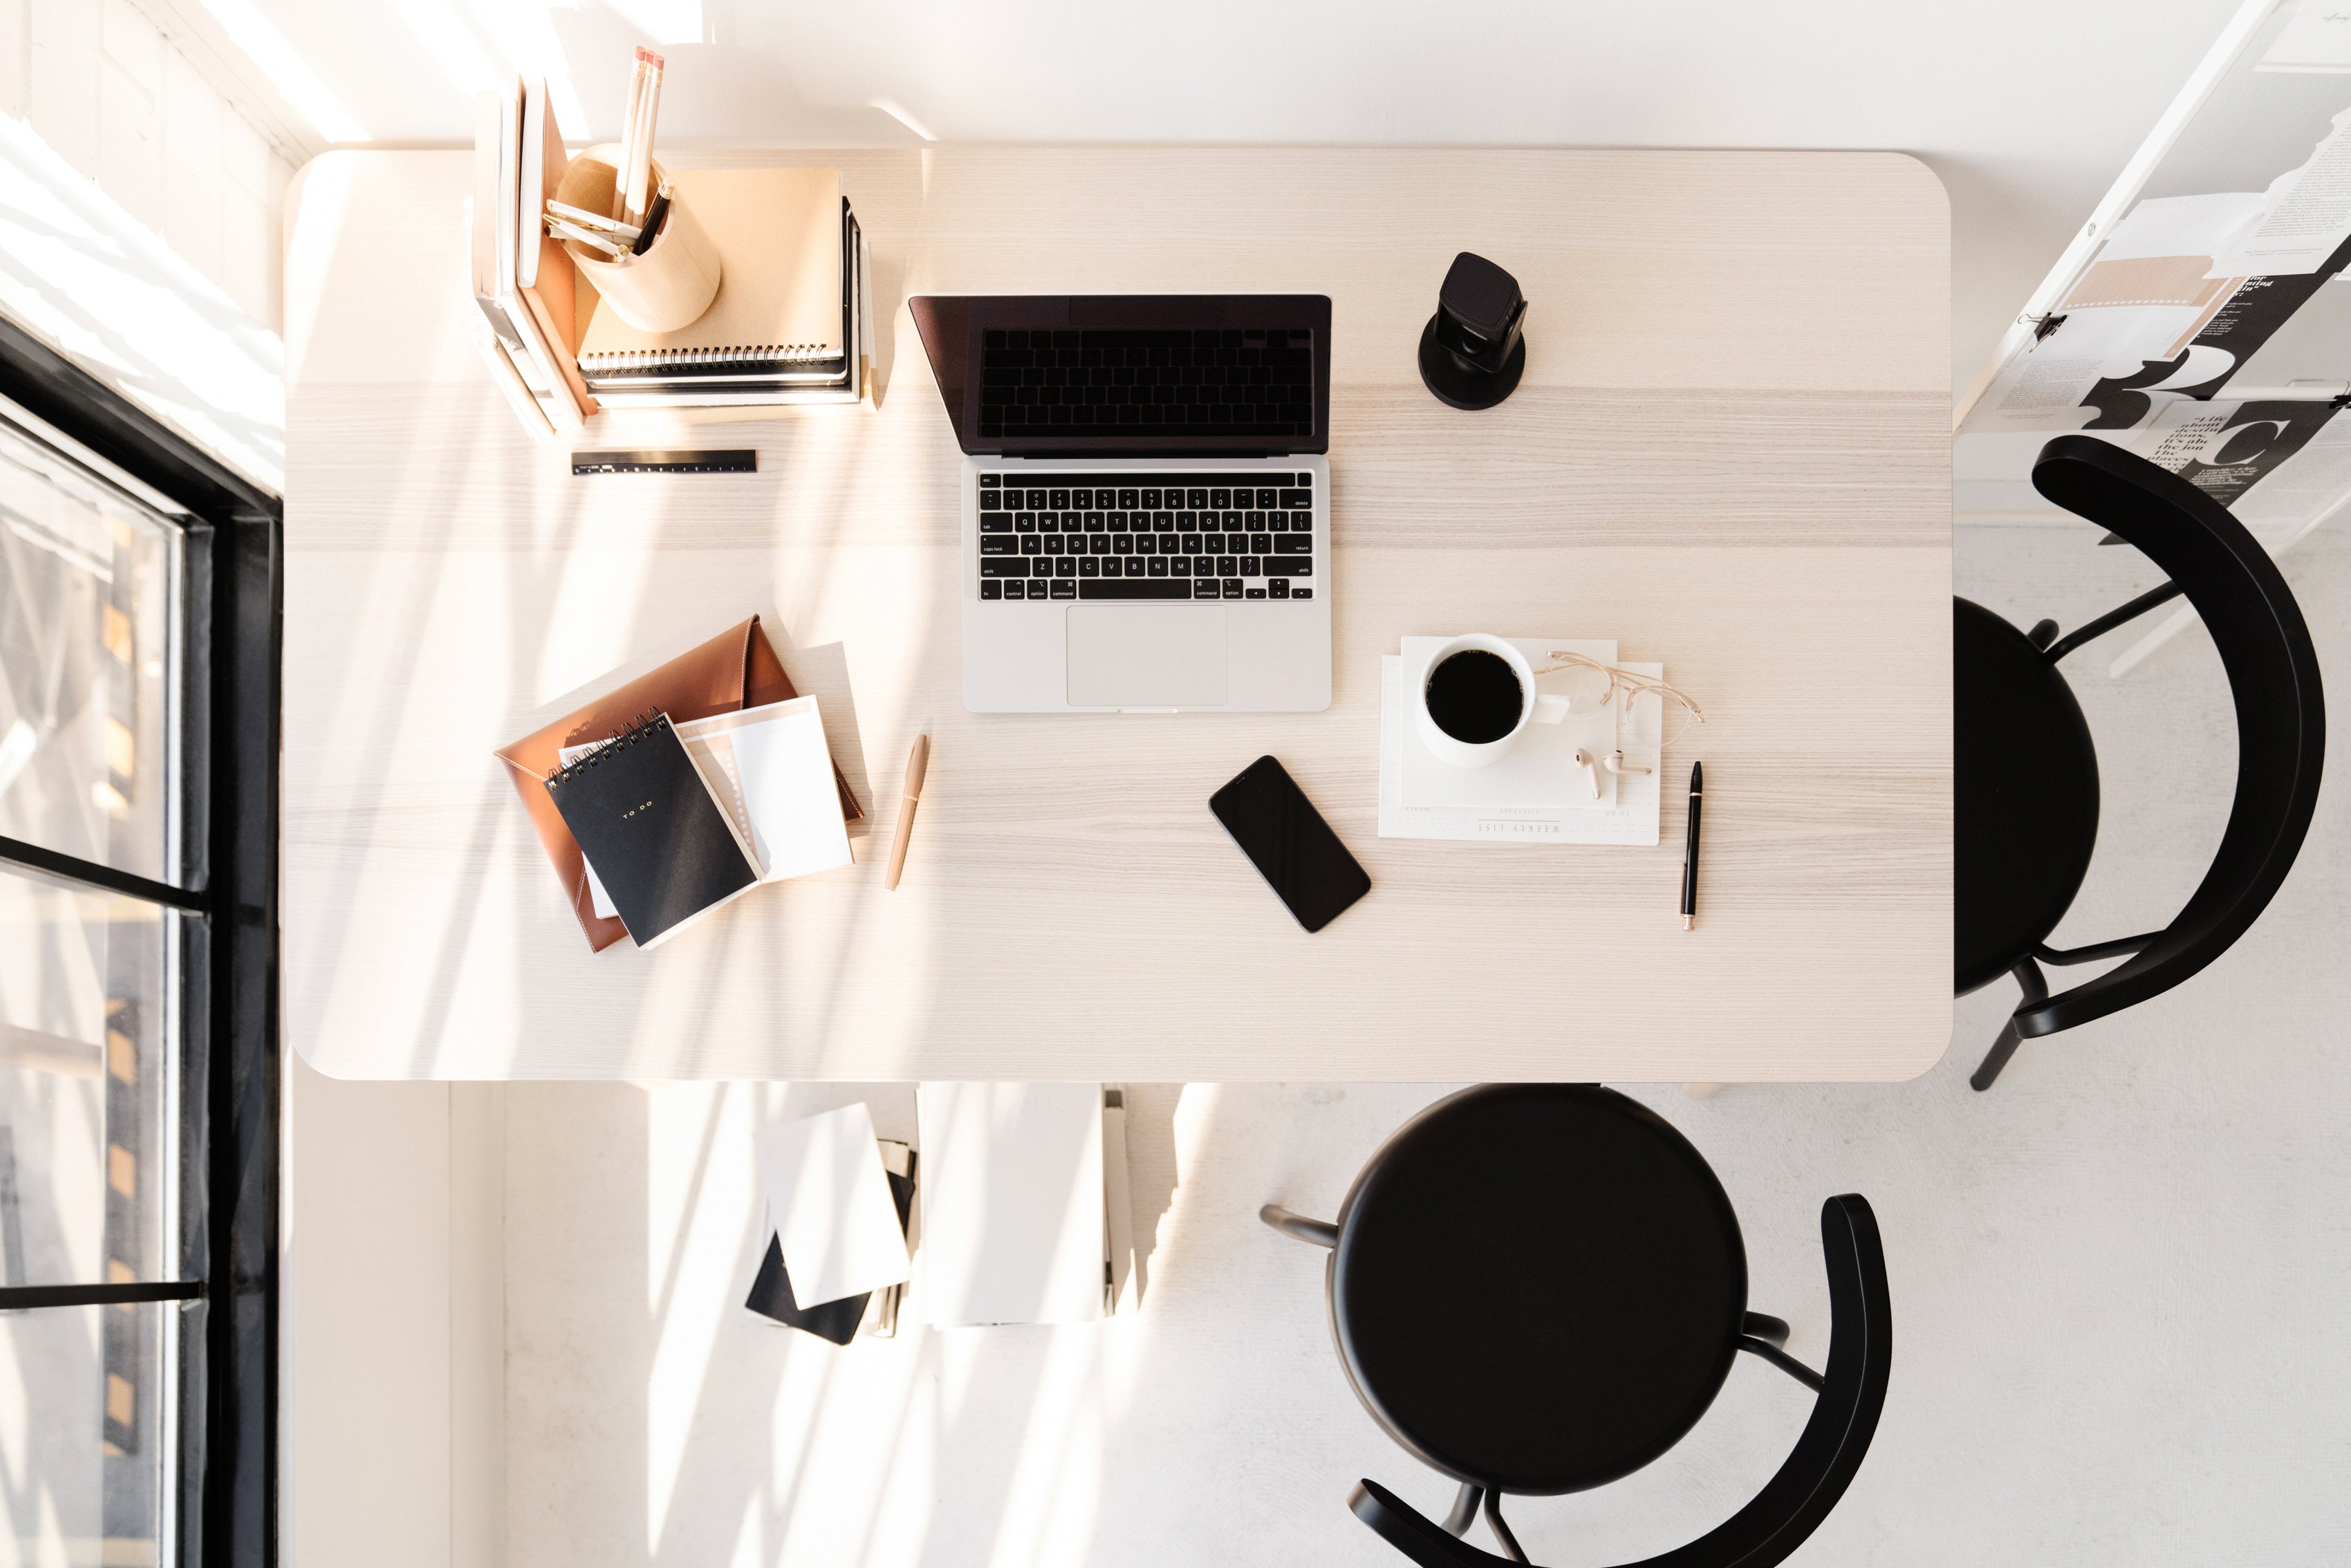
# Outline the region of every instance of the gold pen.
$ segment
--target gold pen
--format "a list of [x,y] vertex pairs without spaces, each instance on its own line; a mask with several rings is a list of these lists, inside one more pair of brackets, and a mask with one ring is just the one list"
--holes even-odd
[[909,757],[904,781],[904,798],[885,874],[885,888],[893,891],[898,886],[910,841],[912,825],[925,778],[929,749],[927,733],[918,736]]

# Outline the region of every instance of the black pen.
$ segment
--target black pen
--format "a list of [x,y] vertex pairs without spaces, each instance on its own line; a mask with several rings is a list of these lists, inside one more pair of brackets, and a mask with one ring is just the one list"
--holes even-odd
[[1702,794],[1702,764],[1694,761],[1689,782],[1685,861],[1680,907],[1683,930],[1694,929]]
[[631,247],[631,255],[642,256],[652,246],[664,225],[671,201],[670,188],[664,184],[656,193],[651,202],[639,233]]

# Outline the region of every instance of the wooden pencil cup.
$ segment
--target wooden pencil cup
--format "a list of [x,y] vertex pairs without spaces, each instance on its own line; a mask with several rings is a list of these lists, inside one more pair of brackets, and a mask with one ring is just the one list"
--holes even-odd
[[[615,260],[577,241],[564,240],[564,246],[599,295],[628,325],[650,333],[673,331],[689,325],[708,308],[721,283],[719,255],[680,193],[674,191],[662,227],[645,253]],[[609,143],[590,147],[570,162],[558,187],[556,200],[599,214],[611,212],[622,147]],[[649,189],[657,189],[667,176],[658,162],[653,163]]]

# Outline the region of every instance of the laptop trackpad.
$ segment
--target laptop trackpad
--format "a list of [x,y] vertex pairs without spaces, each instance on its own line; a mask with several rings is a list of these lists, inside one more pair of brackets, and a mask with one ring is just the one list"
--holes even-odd
[[1081,604],[1067,611],[1067,700],[1072,706],[1161,707],[1223,706],[1228,698],[1227,632],[1225,608],[1208,605]]

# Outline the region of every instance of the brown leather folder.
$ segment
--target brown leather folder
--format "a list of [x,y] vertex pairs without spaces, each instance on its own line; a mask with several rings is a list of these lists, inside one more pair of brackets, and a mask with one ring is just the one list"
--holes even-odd
[[[602,950],[628,936],[622,921],[595,915],[582,852],[558,811],[544,781],[559,765],[559,748],[609,737],[646,712],[664,712],[675,723],[788,700],[798,695],[756,616],[496,753],[520,797],[593,952]],[[836,783],[845,821],[862,820],[862,811],[836,764]]]

